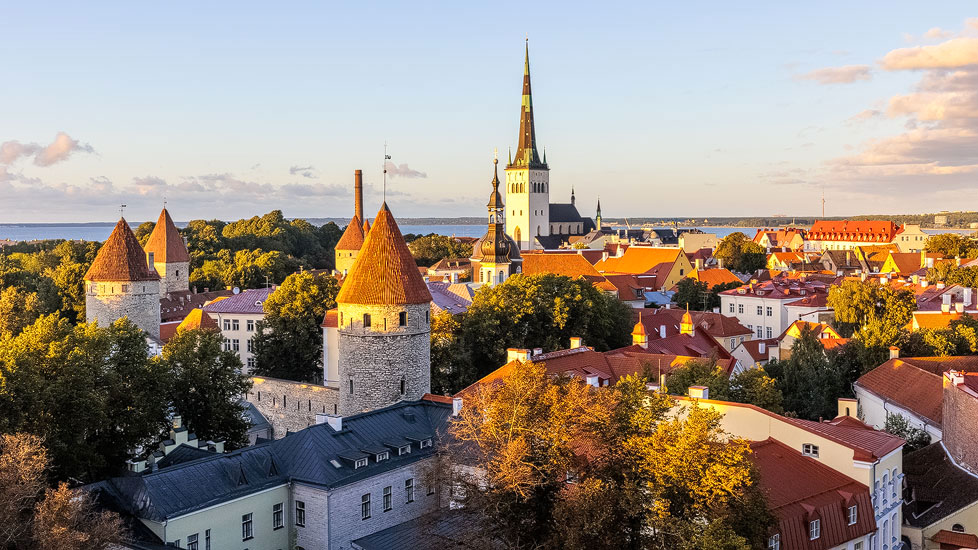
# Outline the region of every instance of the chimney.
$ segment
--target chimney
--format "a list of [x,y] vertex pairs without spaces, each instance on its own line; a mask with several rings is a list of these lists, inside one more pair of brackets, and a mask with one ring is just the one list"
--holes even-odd
[[460,413],[462,409],[463,405],[463,398],[459,397],[454,397],[452,400],[452,416],[457,417]]
[[339,415],[316,413],[316,423],[319,424],[325,423],[336,432],[342,431],[343,427],[343,417]]
[[856,418],[858,413],[858,403],[856,399],[850,398],[838,398],[838,408],[837,417],[846,416]]
[[599,376],[595,374],[588,374],[586,377],[586,382],[589,386],[598,387],[600,386]]
[[959,256],[955,256],[955,262],[957,267],[960,267],[961,263],[961,257]]
[[881,285],[885,285],[888,284],[889,280],[888,277],[883,276],[881,277],[880,277],[879,281]]
[[946,287],[945,283],[943,281],[939,281],[936,285],[936,287],[938,290],[942,290],[943,289]]
[[576,349],[581,347],[582,345],[582,338],[580,337],[571,337],[570,340],[570,349]]
[[970,306],[972,302],[973,296],[973,289],[970,287],[965,287],[963,293],[963,302],[966,306]]
[[961,314],[963,313],[965,308],[963,302],[956,302],[954,305],[956,313]]
[[709,391],[708,387],[704,386],[690,386],[688,392],[689,397],[693,399],[709,399]]
[[864,273],[860,273],[860,278],[863,282],[867,281],[868,275],[867,277],[867,273],[863,272]]
[[454,283],[458,283],[459,281],[459,276],[458,272],[454,271],[451,274],[451,282]]
[[889,358],[891,359],[895,359],[899,358],[900,354],[900,349],[896,346],[890,346],[889,349]]
[[602,252],[602,261],[606,261],[609,257],[609,254],[607,250],[606,250]]
[[666,338],[666,325],[660,325],[660,331],[659,329],[660,338]]
[[533,356],[538,356],[543,354],[543,349],[541,348],[533,348],[532,352]]
[[921,289],[922,288],[927,288],[929,284],[929,283],[926,279],[922,279],[920,282]]
[[[947,293],[943,295],[942,296],[942,304],[944,305],[948,305],[948,307],[951,303],[952,296],[948,293]],[[941,283],[938,283],[938,289],[941,289]]]
[[926,268],[931,269],[934,267],[934,258],[932,257],[927,257],[925,261],[925,264]]
[[945,375],[949,383],[954,386],[960,385],[964,383],[964,377],[962,372],[951,370],[953,371],[948,371]]
[[946,314],[950,312],[951,306],[949,303],[942,303],[941,308],[941,313]]
[[914,274],[911,276],[911,280],[914,285],[918,285],[920,282],[920,277],[918,274]]
[[760,341],[758,346],[758,350],[760,354],[764,355],[767,352],[766,343],[765,341]]
[[363,203],[362,178],[362,170],[358,169],[355,172],[355,214],[360,219],[360,223],[364,222]]
[[700,271],[704,269],[703,259],[701,258],[696,258],[695,261],[695,270]]
[[530,350],[526,349],[518,348],[507,348],[507,362],[518,361],[524,362],[529,361],[530,357]]

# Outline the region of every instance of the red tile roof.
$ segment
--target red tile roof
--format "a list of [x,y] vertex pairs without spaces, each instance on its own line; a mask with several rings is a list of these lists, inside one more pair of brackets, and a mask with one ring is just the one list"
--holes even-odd
[[599,277],[599,273],[591,263],[583,256],[578,254],[558,253],[537,253],[523,255],[523,273],[527,275],[550,273],[575,278],[585,275]]
[[857,241],[890,243],[902,228],[890,221],[828,221],[820,220],[814,222],[807,236],[808,240],[825,241]]
[[199,308],[196,308],[189,313],[177,327],[177,331],[198,329],[207,330],[220,331],[219,325],[212,317]]
[[338,309],[334,308],[329,310],[325,313],[323,323],[322,321],[321,327],[332,328],[338,328]]
[[812,294],[827,293],[828,285],[823,281],[804,278],[792,278],[784,276],[779,276],[771,280],[749,283],[737,288],[721,292],[720,294],[730,296],[745,295],[783,300],[796,300]]
[[[868,487],[820,463],[815,459],[802,456],[799,451],[773,439],[751,443],[752,457],[759,473],[759,487],[766,497],[768,505],[777,519],[782,548],[796,548],[818,550],[837,547],[847,542],[875,532],[874,510]],[[819,519],[821,536],[813,541],[809,537],[809,523],[815,519]],[[849,525],[847,514],[850,506],[857,507],[855,524]]]
[[95,259],[83,279],[87,281],[106,282],[120,282],[157,280],[161,279],[153,267],[148,266],[146,254],[129,226],[124,219],[120,218],[108,239],[103,244],[99,250]]
[[849,417],[842,417],[828,421],[820,422],[794,418],[785,418],[786,421],[814,433],[849,447],[854,450],[854,460],[873,462],[894,451],[904,445],[904,440],[896,436],[873,428]]
[[365,236],[363,227],[360,219],[355,214],[334,248],[337,250],[351,251],[360,249],[363,245]]
[[706,283],[710,289],[717,285],[729,283],[741,283],[742,281],[728,269],[722,268],[711,268],[713,269],[695,270],[688,276],[694,279]]
[[943,389],[941,375],[919,368],[911,362],[914,358],[906,359],[891,359],[860,377],[854,384],[878,396],[930,421],[939,428],[942,424],[942,411]]
[[596,264],[597,271],[636,274],[648,272],[658,265],[665,263],[670,266],[674,265],[681,251],[679,248],[656,248],[644,246],[629,246],[620,258],[611,257]]
[[363,304],[386,305],[421,304],[430,302],[432,297],[405,242],[393,216],[384,202],[348,275],[344,281],[336,300],[339,304]]
[[[770,349],[773,347],[777,347],[778,343],[777,339],[758,339],[756,340],[747,340],[740,344],[751,357],[753,359],[758,362],[767,361],[770,356]],[[761,343],[765,344],[765,348],[763,354],[760,350]]]
[[945,530],[941,530],[930,538],[931,541],[942,545],[941,548],[947,545],[959,548],[965,548],[967,549],[978,548],[978,536],[970,533],[961,533]]
[[177,262],[189,262],[190,258],[187,248],[181,235],[172,220],[166,208],[164,208],[145,246],[145,252],[154,254],[154,262],[172,263]]
[[[754,334],[751,330],[741,324],[737,318],[713,312],[689,311],[696,329],[702,329],[717,338]],[[651,338],[660,338],[660,326],[666,325],[666,336],[678,335],[680,323],[685,311],[680,309],[671,309],[659,308],[657,309],[649,309],[635,310],[642,313],[642,321]],[[633,312],[633,317],[637,318],[639,313]]]

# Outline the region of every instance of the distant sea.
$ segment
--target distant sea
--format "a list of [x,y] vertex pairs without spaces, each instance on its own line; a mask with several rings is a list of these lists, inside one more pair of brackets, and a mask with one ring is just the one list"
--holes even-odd
[[[115,224],[106,222],[97,223],[59,224],[18,224],[0,223],[0,240],[7,239],[17,241],[56,239],[103,241],[109,236]],[[432,233],[449,236],[470,237],[482,237],[486,231],[486,226],[481,224],[477,225],[456,224],[458,225],[400,225],[401,233],[428,234]],[[720,239],[739,230],[751,238],[758,228],[732,227],[704,227],[696,227],[707,233],[715,233]],[[975,230],[953,229],[923,229],[930,234],[950,232],[962,234],[971,234]],[[186,223],[176,222],[177,227],[186,227]],[[130,224],[135,228],[140,222]],[[681,229],[691,229],[686,226]]]

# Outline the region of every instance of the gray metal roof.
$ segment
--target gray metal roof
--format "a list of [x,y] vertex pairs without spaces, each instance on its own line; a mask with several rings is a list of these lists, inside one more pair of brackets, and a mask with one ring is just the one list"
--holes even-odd
[[480,521],[477,517],[462,510],[434,512],[352,541],[353,548],[359,550],[388,550],[396,548],[409,548],[415,550],[444,550],[454,548],[468,548],[472,546],[467,543],[467,531],[473,521]]
[[[216,454],[180,462],[151,472],[109,479],[87,487],[115,502],[120,510],[147,520],[162,521],[292,481],[329,488],[337,487],[397,468],[432,455],[436,445],[422,449],[414,442],[410,453],[400,456],[391,452],[389,459],[378,462],[371,456],[367,466],[355,469],[349,461],[336,460],[352,453],[364,454],[361,449],[372,449],[388,441],[401,441],[408,445],[407,435],[429,434],[435,443],[451,415],[451,407],[447,404],[424,401],[409,401],[343,419],[343,430],[336,432],[326,424],[314,425],[279,440],[260,444],[224,454]],[[333,459],[342,465],[338,468],[332,464]]]
[[263,303],[274,290],[273,288],[266,288],[262,289],[249,289],[241,291],[239,294],[232,295],[203,307],[204,311],[210,313],[235,313],[258,314],[263,313]]

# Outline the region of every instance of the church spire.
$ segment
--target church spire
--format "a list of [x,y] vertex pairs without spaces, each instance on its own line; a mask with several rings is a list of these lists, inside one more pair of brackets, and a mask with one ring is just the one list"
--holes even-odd
[[600,198],[597,199],[596,222],[596,229],[601,230],[602,228],[602,218],[601,211]]
[[515,162],[511,163],[513,167],[546,168],[546,164],[540,161],[535,139],[535,132],[532,105],[528,48],[528,39],[526,47],[522,96],[520,128]]

